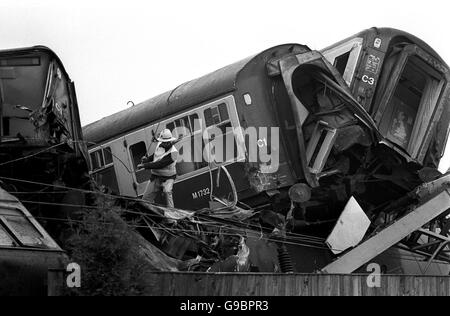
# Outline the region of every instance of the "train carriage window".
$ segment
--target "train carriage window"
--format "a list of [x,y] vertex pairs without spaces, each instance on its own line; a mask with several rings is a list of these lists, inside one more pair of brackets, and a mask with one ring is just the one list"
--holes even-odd
[[201,134],[194,134],[182,141],[177,145],[180,155],[189,159],[188,161],[182,161],[178,162],[176,166],[177,170],[177,175],[180,176],[191,173],[197,170],[204,168],[208,166],[208,164],[205,160],[203,155],[203,151],[205,147],[205,143],[203,139],[203,135]]
[[426,84],[426,78],[424,74],[419,71],[412,65],[408,63],[401,77],[392,99],[388,106],[392,111],[388,132],[389,138],[398,144],[404,147],[408,145],[414,124],[415,123],[419,108]]
[[138,169],[137,167],[140,163],[143,156],[147,155],[147,148],[145,142],[140,142],[130,146],[129,150],[133,165],[133,170],[135,171],[136,179],[137,183],[142,183],[149,180],[151,175],[151,170],[147,169]]
[[363,40],[362,38],[355,38],[346,42],[323,51],[323,54],[329,62],[335,66],[339,72],[343,77],[348,86],[351,86],[355,76],[356,70],[361,53],[362,50]]
[[345,72],[350,56],[350,52],[348,52],[344,54],[337,57],[336,58],[334,64],[334,65],[340,74],[343,76]]
[[236,139],[230,122],[217,126],[221,131],[221,135],[218,136],[213,134],[211,131],[210,136],[210,152],[216,163],[221,163],[233,161],[234,159],[238,158],[239,153]]
[[113,167],[109,167],[101,170],[92,175],[95,180],[97,184],[105,186],[112,190],[113,194],[116,194],[120,192],[118,184],[117,176],[114,168]]
[[92,172],[95,172],[106,167],[112,166],[113,162],[113,155],[111,149],[111,147],[106,147],[97,150],[93,152],[89,155],[91,159],[92,167]]
[[[237,144],[229,115],[227,106],[224,102],[216,106],[205,110],[204,112],[207,129],[208,127],[209,138],[211,142],[211,146],[210,151],[216,163],[220,163],[232,161],[238,157],[239,153],[238,154]],[[215,135],[215,131],[212,128],[213,126],[221,131],[221,135]]]
[[435,103],[440,92],[440,80],[431,74],[431,69],[421,61],[416,57],[409,57],[399,77],[398,82],[390,99],[387,105],[386,110],[381,121],[380,130],[391,141],[402,147],[413,155],[416,154],[421,143],[421,139],[427,128],[429,121],[434,110]]
[[106,148],[99,149],[91,153],[90,152],[90,157],[92,165],[92,171],[94,172],[112,164],[113,164],[113,157],[112,152],[110,147],[104,147]]
[[195,113],[189,116],[189,117],[191,128],[191,132],[194,133],[200,131],[201,131],[202,127],[201,126],[201,122],[197,113]]
[[111,149],[111,147],[106,147],[103,149],[104,161],[106,166],[112,164],[113,162],[113,157]]
[[169,123],[166,125],[167,130],[168,128],[173,134],[175,130],[175,123],[173,122]]
[[174,137],[179,137],[181,135],[184,137],[188,136],[195,133],[199,131],[201,131],[201,125],[198,114],[194,112],[194,114],[187,116],[181,118],[167,124],[166,123],[166,128],[170,130],[172,133]]
[[21,211],[14,209],[2,209],[0,212],[0,217],[4,222],[7,225],[11,228],[18,239],[23,245],[28,246],[41,246],[45,245],[44,237],[23,214]]
[[6,231],[0,224],[0,246],[8,246],[6,247],[14,246],[14,242],[13,240]]
[[95,153],[90,153],[91,164],[92,166],[92,171],[94,171],[98,169],[99,167],[98,163],[96,159]]
[[219,124],[221,121],[220,113],[218,109],[218,107],[213,107],[212,109],[211,107],[211,112],[213,124]]
[[177,119],[175,122],[176,127],[179,128],[185,128],[189,130],[190,130],[190,124],[188,116],[182,118],[181,119]]
[[129,149],[133,164],[134,171],[135,170],[139,169],[136,167],[140,164],[142,157],[146,155],[147,153],[147,148],[145,142],[140,142],[130,146],[130,149]]
[[183,136],[184,137],[189,136],[191,132],[191,128],[190,126],[189,117],[187,116],[180,119],[178,119],[175,121],[176,131],[176,136],[175,137]]
[[91,161],[92,163],[92,167],[93,171],[97,170],[103,167],[105,163],[104,164],[104,159],[102,150],[100,149],[90,154]]
[[[211,131],[214,126],[222,131],[222,135],[216,141],[223,141],[223,150],[218,148],[217,151],[223,152],[225,158],[216,159],[217,162],[230,161],[236,158],[238,154],[237,143],[233,133],[230,117],[226,103],[221,103],[203,110],[204,120],[204,124],[199,114],[195,113],[175,120],[166,124],[166,127],[172,131],[174,137],[179,137],[180,130],[184,130],[183,139],[176,144],[182,161],[178,162],[176,167],[178,176],[187,175],[198,170],[208,167],[208,163],[204,156],[206,142],[203,138],[203,123],[206,129]],[[226,136],[230,134],[231,138]]]
[[189,136],[192,131],[190,121],[188,116],[184,117],[176,120],[167,124],[166,123],[166,128],[170,130],[172,133],[174,137],[184,136],[183,137]]
[[229,116],[226,104],[222,102],[222,104],[204,110],[204,112],[206,127],[208,127],[219,124],[222,122],[229,120]]
[[179,151],[180,157],[183,157],[183,161],[179,161],[177,164],[177,175],[182,176],[188,174],[208,166],[208,164],[203,157],[203,150],[205,146],[202,136],[202,125],[198,114],[195,113],[177,120],[173,123],[167,124],[167,128],[176,126],[176,128],[173,132],[174,137],[178,137],[182,131],[184,137],[176,146]]
[[218,106],[220,115],[220,121],[222,122],[228,120],[229,120],[229,116],[226,104],[224,103],[223,103]]
[[207,127],[214,125],[214,123],[212,115],[212,110],[210,109],[206,109],[204,112],[205,122]]

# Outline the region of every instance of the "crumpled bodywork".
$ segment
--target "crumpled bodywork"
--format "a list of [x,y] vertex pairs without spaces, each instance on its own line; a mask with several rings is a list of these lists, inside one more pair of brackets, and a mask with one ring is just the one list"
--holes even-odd
[[280,70],[290,102],[295,125],[298,146],[300,153],[299,157],[306,182],[312,187],[318,187],[320,177],[325,176],[323,172],[329,156],[332,150],[338,154],[357,144],[367,147],[378,140],[380,136],[375,123],[362,106],[357,103],[346,89],[343,80],[321,54],[313,51],[309,53],[288,57],[278,61]]
[[[42,107],[31,113],[30,120],[33,124],[37,132],[42,138],[51,140],[56,143],[68,140],[73,140],[73,128],[71,125],[72,121],[70,108],[71,106],[70,94],[68,90],[68,78],[63,75],[61,68],[56,61],[52,61],[48,70],[48,79]],[[74,149],[74,144],[73,143],[69,145]]]
[[[49,217],[64,217],[68,214],[62,214],[69,209],[62,211],[56,204],[66,201],[79,205],[86,205],[86,199],[75,192],[68,193],[63,187],[80,188],[89,188],[90,182],[88,171],[87,149],[82,140],[80,120],[74,86],[58,57],[48,47],[38,47],[0,51],[0,185],[12,193],[16,193],[34,215],[45,215]],[[55,223],[49,223],[49,226],[62,226]]]
[[[375,234],[400,217],[419,202],[409,194],[424,182],[430,182],[441,176],[436,170],[423,167],[394,144],[383,137],[371,116],[353,97],[339,73],[317,51],[274,60],[269,68],[273,77],[282,77],[284,91],[290,103],[291,126],[285,128],[293,132],[288,139],[295,139],[298,154],[293,157],[300,161],[302,172],[299,184],[289,189],[290,206],[273,204],[260,209],[246,211],[253,216],[239,220],[233,219],[232,208],[215,215],[214,209],[198,211],[192,217],[165,224],[170,217],[164,216],[162,211],[158,212],[162,219],[156,223],[172,233],[163,232],[156,240],[165,253],[180,260],[191,260],[201,255],[200,261],[192,268],[198,271],[221,272],[314,272],[331,262],[335,256],[326,245],[326,240],[349,201],[355,199],[371,224],[365,236]],[[248,164],[247,171],[251,184],[258,192],[269,190],[277,178],[260,172],[257,166]],[[441,217],[434,224],[445,230],[448,221]],[[281,191],[271,193],[281,200],[286,198]],[[416,242],[415,247],[425,248],[423,243]],[[170,236],[174,232],[181,232]]]
[[7,143],[21,142],[29,145],[34,144],[56,144],[67,141],[69,146],[75,151],[80,151],[83,147],[76,143],[80,138],[80,125],[75,93],[73,84],[56,55],[48,49],[43,47],[6,51],[0,51],[1,108],[2,124],[2,148]]
[[285,132],[289,139],[296,139],[289,144],[297,147],[298,153],[293,159],[300,161],[304,182],[312,190],[309,199],[301,204],[309,219],[322,221],[337,219],[349,199],[354,196],[369,213],[379,211],[383,203],[400,198],[425,181],[420,178],[422,166],[417,164],[388,140],[382,136],[370,115],[353,97],[339,73],[319,52],[311,52],[271,61],[272,66],[269,75],[275,77],[282,76],[286,96],[290,102],[290,108],[281,108],[280,111],[289,111],[285,117],[292,115],[291,126],[285,127]]

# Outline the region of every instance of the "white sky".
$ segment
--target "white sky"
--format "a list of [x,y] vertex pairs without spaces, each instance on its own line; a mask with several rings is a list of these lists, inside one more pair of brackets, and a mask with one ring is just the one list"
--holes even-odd
[[[450,27],[448,1],[433,0],[423,1],[381,0],[375,1],[339,0],[275,0],[230,0],[216,1],[208,0],[111,1],[71,1],[66,3],[60,0],[0,0],[0,49],[37,45],[47,45],[60,56],[69,74],[76,84],[82,124],[86,124],[126,108],[129,100],[137,103],[173,88],[184,82],[200,76],[275,45],[286,43],[299,43],[308,45],[311,49],[320,49],[372,26],[400,28],[421,38],[431,45],[450,64],[450,43],[448,36]],[[447,170],[450,166],[450,150],[448,149],[441,170]]]

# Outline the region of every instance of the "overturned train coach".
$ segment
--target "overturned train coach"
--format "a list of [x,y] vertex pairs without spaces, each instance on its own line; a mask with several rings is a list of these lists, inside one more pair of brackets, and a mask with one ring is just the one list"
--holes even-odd
[[[328,236],[351,197],[355,199],[373,223],[389,221],[400,208],[391,204],[401,200],[417,187],[442,176],[437,170],[448,138],[450,116],[448,67],[435,51],[420,39],[399,30],[371,28],[319,52],[297,44],[281,45],[181,85],[173,90],[84,127],[84,138],[88,141],[93,175],[99,183],[122,195],[134,197],[142,196],[151,173],[137,167],[143,155],[155,151],[154,136],[167,127],[180,139],[176,145],[182,158],[177,165],[178,177],[174,186],[175,207],[194,210],[231,201],[244,208],[269,209],[285,215],[294,207],[293,217],[299,224],[294,230],[303,234],[322,237]],[[329,251],[307,247],[301,251],[291,251],[297,272],[312,272],[326,265],[333,257]],[[394,263],[389,269],[399,266]]]

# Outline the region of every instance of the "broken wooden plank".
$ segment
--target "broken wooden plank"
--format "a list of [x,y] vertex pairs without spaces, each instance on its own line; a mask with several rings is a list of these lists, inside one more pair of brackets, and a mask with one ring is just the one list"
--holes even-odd
[[399,242],[406,237],[449,209],[450,205],[450,190],[447,189],[388,227],[381,231],[376,235],[355,248],[322,269],[322,273],[339,274],[348,274],[353,272],[371,260]]

